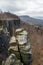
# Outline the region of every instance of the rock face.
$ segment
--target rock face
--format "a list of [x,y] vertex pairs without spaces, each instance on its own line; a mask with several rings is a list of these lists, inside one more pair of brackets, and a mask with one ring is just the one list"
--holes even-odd
[[17,30],[16,28],[15,35],[16,36],[12,36],[9,43],[9,50],[8,48],[9,52],[9,55],[13,53],[14,54],[15,54],[18,59],[23,63],[25,64],[23,65],[27,65],[31,63],[32,59],[32,58],[31,45],[29,39],[28,35],[29,35],[27,31],[23,28],[18,28]]
[[16,30],[16,37],[18,41],[18,44],[19,48],[18,48],[21,55],[20,54],[21,58],[21,59],[24,64],[25,65],[27,65],[31,63],[32,59],[32,55],[31,48],[31,44],[29,39],[29,35],[27,31],[25,29],[21,28],[20,28]]
[[3,33],[1,29],[0,31],[0,61],[5,60],[8,55],[8,51],[9,43],[8,37],[4,32]]
[[[8,12],[0,13],[0,28],[3,28],[3,32],[1,32],[2,34],[0,34],[0,48],[1,48],[0,53],[3,53],[1,55],[3,54],[3,58],[2,59],[4,59],[8,53],[8,44],[9,44],[9,37],[8,37],[8,33],[10,37],[11,35],[14,35],[14,32],[16,27],[19,27],[20,26],[20,20],[18,16],[15,15]],[[3,33],[4,32],[4,33]]]
[[[10,52],[9,55],[12,54],[12,53],[15,54],[18,59],[20,59],[20,61],[24,63],[24,65],[28,65],[31,62],[31,55],[33,54],[31,53],[31,47],[30,46],[29,38],[28,37],[29,36],[28,32],[24,28],[20,28],[20,19],[17,16],[10,13],[6,13],[6,12],[5,13],[1,13],[0,15],[2,15],[0,16],[0,20],[2,22],[3,32],[5,33],[1,35],[3,39],[2,39],[2,43],[4,43],[5,46],[4,47],[5,48],[5,51],[1,52],[5,54],[7,54],[5,52],[7,52],[10,49],[9,53]],[[12,63],[14,59],[12,59],[12,55],[8,57],[8,58],[6,62],[8,61],[8,64],[5,64],[5,65],[8,65],[8,64],[10,65],[12,65]],[[10,33],[9,37],[7,38],[7,33],[9,32]],[[8,41],[9,37],[12,38],[10,39],[10,42]],[[8,49],[8,45],[7,45],[9,43],[9,49]],[[6,51],[6,48],[7,48],[7,51]],[[10,62],[11,64],[9,64]],[[13,30],[16,29],[16,30]],[[14,35],[16,35],[14,36]],[[19,27],[19,28],[18,28]],[[18,29],[17,28],[18,28]],[[19,29],[20,28],[20,29]],[[3,45],[3,44],[2,44]],[[13,56],[14,56],[14,55]],[[8,60],[9,60],[9,61]],[[19,64],[18,65],[19,65]]]
[[5,65],[21,65],[23,64],[19,61],[21,60],[18,60],[16,56],[14,55],[16,54],[11,54],[7,59],[5,63]]

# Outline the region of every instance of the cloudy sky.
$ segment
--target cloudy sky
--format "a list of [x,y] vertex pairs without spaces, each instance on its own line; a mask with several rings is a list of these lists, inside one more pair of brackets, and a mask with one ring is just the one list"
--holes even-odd
[[42,17],[43,19],[43,0],[0,0],[0,10],[5,11],[9,11],[15,14],[20,15],[28,15],[32,17]]

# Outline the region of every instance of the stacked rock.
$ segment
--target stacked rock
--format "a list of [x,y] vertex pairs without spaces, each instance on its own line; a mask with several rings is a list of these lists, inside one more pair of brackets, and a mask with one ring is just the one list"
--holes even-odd
[[29,39],[28,35],[29,37],[29,35],[27,31],[22,28],[18,29],[16,29],[16,37],[18,41],[19,48],[21,56],[22,56],[22,60],[24,64],[25,65],[29,65],[31,63],[32,59],[32,58],[31,45]]

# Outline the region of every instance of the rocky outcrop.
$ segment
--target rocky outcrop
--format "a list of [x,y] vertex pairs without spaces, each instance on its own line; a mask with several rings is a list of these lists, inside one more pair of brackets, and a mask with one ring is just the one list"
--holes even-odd
[[19,27],[20,25],[20,20],[18,16],[14,14],[7,12],[2,13],[4,12],[0,13],[0,23],[5,31],[7,30],[5,29],[9,29],[7,31],[11,32],[10,33],[11,36],[13,34],[14,35],[15,28]]

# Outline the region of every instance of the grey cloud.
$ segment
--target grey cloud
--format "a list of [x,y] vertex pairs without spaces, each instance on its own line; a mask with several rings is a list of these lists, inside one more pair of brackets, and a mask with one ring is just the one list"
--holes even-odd
[[[21,3],[22,1],[19,0],[17,1],[17,0],[16,1],[15,0],[4,0],[7,3],[5,5],[4,4],[2,4],[2,8],[4,10],[5,8],[6,10],[11,10],[11,11],[21,11],[21,10],[25,10],[25,6],[24,5],[22,5],[22,3]],[[3,2],[1,1],[1,2]],[[8,4],[7,4],[8,3]]]
[[[4,11],[10,11],[19,15],[21,15],[21,14],[27,14],[27,15],[34,16],[35,15],[36,16],[37,15],[37,16],[41,14],[43,14],[43,0],[0,0],[0,2],[1,4],[0,4],[0,9],[4,10]],[[2,3],[3,3],[3,4]],[[42,9],[42,10],[41,9]],[[41,10],[41,11],[40,10]]]

